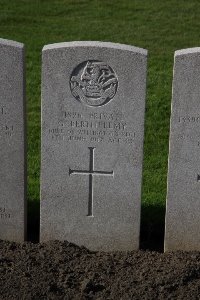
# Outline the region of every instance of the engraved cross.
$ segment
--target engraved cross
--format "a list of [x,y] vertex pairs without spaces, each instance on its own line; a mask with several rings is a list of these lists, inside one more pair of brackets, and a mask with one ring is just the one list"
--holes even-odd
[[90,152],[89,169],[90,170],[73,170],[69,168],[69,175],[77,174],[82,175],[88,175],[89,177],[89,192],[88,211],[88,215],[86,216],[90,216],[93,217],[93,177],[94,175],[105,176],[114,176],[114,172],[112,171],[98,171],[94,170],[94,155],[95,147],[88,147]]

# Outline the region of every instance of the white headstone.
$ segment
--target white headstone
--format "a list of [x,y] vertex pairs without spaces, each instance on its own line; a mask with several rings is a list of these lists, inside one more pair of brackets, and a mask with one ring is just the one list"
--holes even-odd
[[42,92],[42,152],[41,175],[41,242],[54,239],[65,240],[96,250],[127,250],[138,249],[139,245],[141,182],[142,176],[143,142],[146,83],[146,72],[147,50],[119,44],[97,42],[71,42],[44,46],[43,51]]
[[13,241],[24,241],[26,234],[26,210],[25,191],[26,181],[25,172],[26,168],[25,151],[25,89],[24,66],[24,45],[17,42],[0,39],[0,138],[1,142],[0,153],[0,233],[0,239],[5,239]]
[[200,227],[200,48],[193,48],[177,51],[175,53],[174,72],[172,105],[170,139],[169,159],[168,182],[167,204],[166,217],[165,251],[180,250],[200,250],[200,237],[199,233]]

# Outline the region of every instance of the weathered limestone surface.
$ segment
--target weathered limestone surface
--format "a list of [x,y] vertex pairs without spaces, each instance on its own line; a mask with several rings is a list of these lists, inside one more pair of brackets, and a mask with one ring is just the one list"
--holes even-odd
[[25,93],[24,62],[24,45],[16,42],[2,39],[0,39],[0,139],[1,143],[0,152],[0,159],[1,163],[0,172],[0,239],[5,239],[13,241],[24,241],[26,234],[26,200],[25,196],[26,178],[26,160],[25,137]]
[[41,169],[41,242],[54,239],[65,240],[96,250],[127,250],[138,249],[139,245],[141,182],[142,176],[143,142],[146,83],[146,72],[147,50],[125,45],[96,42],[72,42],[44,46],[43,52],[42,91],[42,146]]
[[168,182],[167,204],[166,217],[165,251],[180,250],[200,250],[200,236],[199,232],[200,228],[200,48],[193,48],[177,51],[175,53],[173,91],[171,119],[170,142],[169,159]]

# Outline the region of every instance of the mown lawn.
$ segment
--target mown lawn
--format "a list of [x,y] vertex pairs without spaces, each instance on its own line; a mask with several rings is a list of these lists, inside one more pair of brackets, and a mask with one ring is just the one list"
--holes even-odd
[[155,228],[163,229],[167,179],[168,138],[169,132],[172,76],[173,72],[173,60],[174,50],[191,47],[200,46],[200,4],[198,0],[169,0],[165,1],[153,0],[59,0],[0,0],[0,37],[25,43],[26,47],[27,75],[28,138],[28,199],[30,204],[38,203],[39,197],[40,151],[40,88],[41,54],[42,47],[46,44],[66,41],[81,40],[91,40],[108,41],[133,45],[147,49],[149,53],[145,136],[142,205],[142,219],[143,229],[149,231],[149,237]]

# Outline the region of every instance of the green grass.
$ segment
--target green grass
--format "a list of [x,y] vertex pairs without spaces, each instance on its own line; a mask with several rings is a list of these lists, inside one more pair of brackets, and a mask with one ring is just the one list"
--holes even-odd
[[[60,0],[0,0],[0,37],[25,43],[26,47],[27,69],[27,99],[28,121],[28,197],[29,201],[39,201],[40,147],[40,90],[41,50],[44,44],[77,40],[93,40],[117,42],[138,46],[149,50],[148,69],[148,77],[145,132],[143,181],[142,203],[145,208],[143,217],[147,216],[150,224],[155,219],[163,224],[164,209],[165,205],[167,176],[168,141],[170,116],[171,90],[174,51],[178,49],[199,46],[200,28],[199,24],[200,5],[198,0],[170,0],[166,1],[152,0]],[[153,211],[155,207],[160,207],[161,213],[150,215],[145,212],[147,207]]]

